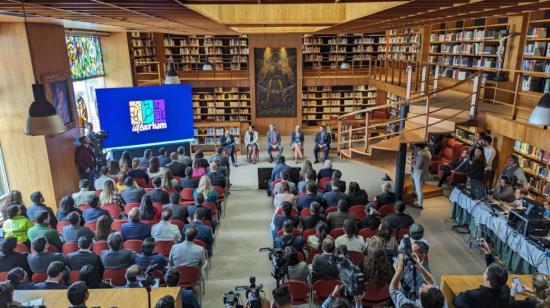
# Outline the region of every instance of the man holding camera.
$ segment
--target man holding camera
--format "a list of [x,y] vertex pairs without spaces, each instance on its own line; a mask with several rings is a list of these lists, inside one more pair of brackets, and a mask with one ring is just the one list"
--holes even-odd
[[416,295],[421,287],[426,281],[424,275],[419,275],[419,265],[426,271],[430,273],[429,265],[427,260],[427,256],[429,249],[427,242],[423,241],[416,241],[407,248],[407,244],[405,244],[405,256],[407,256],[403,271],[401,281],[403,288],[407,293]]

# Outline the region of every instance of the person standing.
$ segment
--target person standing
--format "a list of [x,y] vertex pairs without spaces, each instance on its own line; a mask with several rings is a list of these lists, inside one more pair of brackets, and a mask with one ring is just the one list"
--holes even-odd
[[485,186],[491,186],[492,178],[492,172],[493,162],[496,156],[496,150],[492,145],[492,139],[490,136],[486,135],[482,137],[482,139],[483,149],[485,158],[485,162],[484,179]]
[[76,147],[75,158],[75,162],[79,172],[81,179],[88,179],[89,182],[93,184],[95,176],[95,170],[97,161],[96,156],[92,149],[90,145],[91,142],[89,138],[85,136],[79,137],[80,146]]
[[227,154],[231,159],[232,165],[237,168],[236,162],[235,151],[235,146],[236,144],[234,136],[232,136],[229,129],[225,129],[225,133],[220,139],[220,146],[225,150]]
[[417,147],[418,151],[414,160],[413,161],[413,166],[412,175],[415,187],[417,198],[417,203],[416,207],[423,210],[423,186],[424,182],[429,173],[429,166],[432,156],[429,150],[425,144],[416,144],[415,147]]
[[326,131],[324,124],[319,127],[320,132],[316,134],[315,140],[314,153],[315,160],[314,163],[319,163],[318,154],[321,150],[324,154],[323,159],[323,163],[328,157],[328,156],[330,149],[331,138],[330,134]]
[[295,130],[291,135],[290,142],[290,147],[293,153],[294,157],[295,163],[298,163],[298,159],[303,160],[304,135],[301,129],[300,125],[296,125]]
[[256,159],[259,148],[258,142],[259,138],[259,134],[258,133],[255,129],[253,125],[250,125],[244,139],[246,148],[247,150],[247,161],[251,162],[254,164],[256,163]]
[[282,155],[283,149],[281,142],[281,137],[279,132],[276,128],[274,124],[270,124],[269,126],[269,130],[267,133],[267,137],[268,149],[267,149],[269,157],[269,163],[273,163],[274,160],[272,155],[272,151],[278,151],[278,157]]

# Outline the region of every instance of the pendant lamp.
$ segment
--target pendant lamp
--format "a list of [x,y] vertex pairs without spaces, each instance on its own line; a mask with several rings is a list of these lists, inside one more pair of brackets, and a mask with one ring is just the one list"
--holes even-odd
[[44,89],[44,85],[40,84],[33,84],[32,86],[34,98],[34,102],[32,102],[29,108],[28,116],[25,127],[24,133],[31,136],[48,135],[53,135],[61,133],[65,131],[65,126],[52,104],[47,101]]
[[528,122],[531,124],[537,125],[546,126],[550,125],[550,93],[545,93],[541,98],[529,117]]
[[170,57],[168,61],[168,70],[166,74],[165,83],[166,85],[177,84],[181,84],[181,82],[178,75],[177,74],[175,68],[175,63],[174,63],[172,58]]

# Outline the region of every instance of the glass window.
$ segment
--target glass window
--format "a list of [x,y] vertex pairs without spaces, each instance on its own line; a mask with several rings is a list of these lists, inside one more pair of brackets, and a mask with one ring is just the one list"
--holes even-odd
[[3,154],[0,146],[0,196],[5,196],[9,191],[9,187],[5,168]]
[[[98,115],[96,100],[95,89],[100,88],[104,88],[105,86],[104,78],[102,77],[95,78],[78,81],[73,82],[74,91],[77,108],[79,115],[79,120],[83,122],[88,122],[92,123],[94,127],[94,131],[100,131],[100,125]],[[84,123],[80,123],[81,128]]]
[[66,42],[72,77],[74,81],[92,78],[102,76],[104,75],[104,71],[100,41],[98,37],[88,36],[74,36],[66,35]]

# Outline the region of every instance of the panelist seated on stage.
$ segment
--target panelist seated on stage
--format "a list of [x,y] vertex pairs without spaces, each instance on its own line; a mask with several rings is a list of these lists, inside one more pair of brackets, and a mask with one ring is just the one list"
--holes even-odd
[[233,166],[236,167],[236,161],[235,146],[236,144],[234,136],[232,136],[229,129],[225,129],[225,133],[220,139],[220,145],[230,158]]
[[276,151],[278,152],[277,156],[280,157],[283,151],[283,147],[281,143],[281,137],[279,132],[274,124],[270,124],[269,126],[269,130],[267,133],[267,150],[269,157],[269,162],[271,163],[274,161],[272,153],[272,151]]
[[511,203],[515,200],[513,187],[511,186],[510,179],[508,176],[502,176],[499,180],[498,184],[493,188],[490,192],[495,200]]
[[259,135],[257,131],[255,129],[253,125],[250,125],[247,132],[245,134],[244,138],[245,146],[247,150],[247,161],[251,162],[256,163],[256,156],[259,149],[259,145],[258,143],[259,139]]
[[322,161],[325,161],[328,157],[328,156],[330,149],[331,137],[330,133],[326,132],[324,124],[319,127],[319,133],[317,133],[315,137],[314,154],[315,159],[314,163],[318,163],[319,159],[318,155],[322,150],[323,154]]

